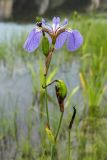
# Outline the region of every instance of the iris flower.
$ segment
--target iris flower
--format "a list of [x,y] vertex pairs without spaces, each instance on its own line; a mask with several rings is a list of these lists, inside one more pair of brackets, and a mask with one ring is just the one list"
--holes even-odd
[[68,21],[66,18],[62,24],[60,24],[60,18],[58,17],[54,17],[52,21],[53,22],[52,26],[49,24],[43,19],[42,20],[40,23],[37,23],[36,27],[32,30],[28,36],[26,42],[25,40],[24,48],[28,53],[32,52],[36,49],[37,49],[40,44],[42,36],[46,35],[48,39],[50,44],[52,43],[53,44],[55,49],[60,49],[66,42],[67,49],[70,51],[74,51],[78,49],[82,44],[83,42],[83,38],[82,36],[78,30],[66,29],[67,23],[68,25]]

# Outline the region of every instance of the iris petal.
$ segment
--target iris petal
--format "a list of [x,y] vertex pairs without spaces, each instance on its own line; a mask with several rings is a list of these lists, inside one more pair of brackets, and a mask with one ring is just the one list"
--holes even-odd
[[52,20],[53,24],[57,24],[57,18],[55,17],[54,16]]
[[78,49],[82,44],[83,42],[83,38],[81,34],[79,34],[81,33],[76,30],[71,30],[73,31],[67,32],[69,33],[67,39],[67,49],[70,51],[74,51]]
[[55,45],[55,49],[60,49],[64,44],[67,38],[68,32],[67,33],[66,31],[62,33],[57,37]]
[[42,20],[42,24],[46,24],[46,21],[43,17]]
[[47,23],[45,19],[42,18],[42,27],[48,29],[51,33],[52,31],[52,27]]
[[63,27],[64,26],[68,24],[68,19],[65,19],[63,23]]
[[53,21],[53,25],[52,26],[54,32],[59,26],[60,20],[60,18],[58,17],[54,17],[52,21]]
[[57,17],[57,26],[60,22],[60,17]]
[[27,52],[31,53],[32,52],[36,49],[37,49],[40,43],[41,38],[42,34],[42,31],[40,30],[33,29],[28,36],[27,40],[25,41],[24,48]]

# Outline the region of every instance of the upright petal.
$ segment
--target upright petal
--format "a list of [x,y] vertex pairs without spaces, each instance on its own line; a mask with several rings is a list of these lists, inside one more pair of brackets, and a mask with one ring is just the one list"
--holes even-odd
[[27,52],[31,53],[32,52],[37,48],[39,47],[37,46],[39,46],[42,34],[42,31],[40,30],[33,29],[28,36],[26,42],[25,40],[24,48]]
[[70,51],[74,51],[78,49],[82,44],[83,42],[83,38],[81,34],[79,34],[81,33],[76,30],[73,30],[68,32],[67,43],[67,49]]
[[60,17],[57,17],[57,24],[61,23],[60,22]]
[[65,19],[61,25],[58,29],[58,31],[64,28],[65,28],[65,27],[68,23],[68,19]]
[[47,29],[51,32],[52,32],[52,28],[51,25],[48,24],[45,19],[42,19],[42,27]]
[[59,26],[60,20],[60,18],[58,17],[54,17],[52,21],[53,21],[53,25],[52,26],[54,32]]
[[46,21],[43,17],[42,20],[42,24],[46,24]]
[[52,20],[53,24],[57,24],[57,18],[55,17],[54,16]]
[[55,49],[60,49],[64,44],[67,38],[68,32],[67,33],[66,31],[62,33],[57,37],[55,45]]
[[68,19],[66,19],[64,20],[62,25],[65,26],[68,24]]

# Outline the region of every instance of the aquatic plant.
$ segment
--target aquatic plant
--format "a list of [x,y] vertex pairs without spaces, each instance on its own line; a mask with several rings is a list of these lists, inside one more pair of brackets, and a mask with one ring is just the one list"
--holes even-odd
[[[66,18],[64,21],[60,26],[60,18],[58,17],[54,17],[52,21],[53,23],[51,27],[51,25],[47,23],[45,19],[40,20],[42,21],[37,22],[35,27],[30,33],[28,36],[26,42],[25,40],[24,48],[27,52],[31,53],[32,52],[39,47],[41,40],[42,42],[42,51],[46,58],[45,59],[44,81],[42,86],[45,91],[45,103],[47,119],[46,126],[46,131],[48,138],[51,142],[52,147],[51,154],[51,158],[52,160],[57,159],[57,153],[56,144],[58,137],[60,129],[62,122],[64,110],[64,101],[67,95],[67,88],[65,82],[62,80],[55,80],[50,83],[47,84],[47,76],[52,56],[55,50],[60,49],[66,42],[67,49],[70,51],[75,51],[81,46],[83,42],[83,38],[79,31],[77,30],[67,29],[66,27],[68,23],[68,21]],[[55,89],[56,95],[60,109],[61,114],[56,134],[53,133],[52,128],[50,122],[50,117],[48,107],[48,94],[47,87],[55,83]],[[68,160],[70,159],[70,131],[72,127],[73,122],[75,117],[76,111],[75,106],[74,109],[74,113],[69,125],[68,130],[69,134],[68,139],[69,137],[69,146],[68,148],[69,152],[68,156]]]

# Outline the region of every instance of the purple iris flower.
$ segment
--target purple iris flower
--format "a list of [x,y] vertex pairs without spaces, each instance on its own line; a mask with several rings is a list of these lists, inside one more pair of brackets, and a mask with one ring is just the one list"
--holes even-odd
[[28,53],[32,52],[36,49],[37,49],[40,44],[43,33],[47,36],[48,39],[50,44],[52,43],[54,45],[55,49],[60,49],[66,42],[67,49],[70,51],[74,51],[78,49],[82,44],[83,42],[83,38],[79,31],[77,30],[66,29],[66,25],[68,24],[68,20],[66,18],[64,21],[60,26],[60,18],[58,17],[54,17],[52,21],[53,22],[52,26],[49,24],[43,19],[42,20],[41,25],[36,25],[36,27],[32,30],[28,36],[26,42],[25,40],[24,48]]

